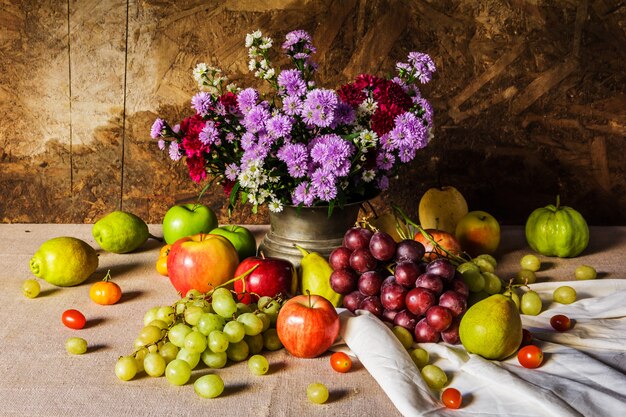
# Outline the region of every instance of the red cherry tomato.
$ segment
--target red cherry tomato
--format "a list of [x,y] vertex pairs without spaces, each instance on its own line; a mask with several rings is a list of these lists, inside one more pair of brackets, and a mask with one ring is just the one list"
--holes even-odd
[[442,393],[441,400],[446,407],[452,409],[456,409],[460,408],[462,401],[462,397],[461,392],[454,388],[446,388]]
[[571,320],[566,316],[561,314],[553,316],[550,320],[551,325],[554,329],[561,332],[569,330],[571,327]]
[[81,329],[85,326],[86,322],[85,316],[79,311],[74,309],[70,309],[62,312],[62,321],[65,326],[72,329]]
[[538,367],[542,364],[543,358],[543,354],[542,350],[538,347],[534,345],[529,345],[522,348],[518,351],[518,360],[521,365],[526,368],[533,369]]
[[350,357],[346,354],[342,352],[336,352],[331,355],[330,360],[331,365],[334,370],[341,373],[346,373],[351,369],[352,365],[352,361]]

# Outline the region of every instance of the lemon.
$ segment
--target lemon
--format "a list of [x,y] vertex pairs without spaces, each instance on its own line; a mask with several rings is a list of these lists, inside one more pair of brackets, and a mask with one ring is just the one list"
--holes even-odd
[[114,211],[97,221],[92,228],[92,234],[97,243],[106,251],[119,254],[133,251],[146,242],[149,236],[149,232],[147,224],[140,218],[132,213],[121,211]]
[[520,315],[516,306],[512,299],[501,294],[496,294],[488,297],[469,308],[461,320],[459,331],[459,336],[462,344],[468,352],[477,354],[487,359],[501,360],[513,354],[518,348],[522,340],[522,325]]
[[79,239],[72,237],[56,237],[43,243],[30,260],[30,268],[34,275],[54,285],[61,286],[72,286],[77,285],[85,281],[98,267],[98,257],[95,250],[87,243]]

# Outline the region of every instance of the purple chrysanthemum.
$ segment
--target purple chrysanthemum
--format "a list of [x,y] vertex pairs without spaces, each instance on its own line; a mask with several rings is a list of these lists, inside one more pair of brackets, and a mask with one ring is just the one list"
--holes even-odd
[[338,177],[347,175],[350,167],[350,159],[354,152],[354,146],[346,140],[335,134],[328,134],[316,138],[312,143],[310,154],[312,161],[316,163],[326,171]]
[[247,88],[241,91],[240,91],[237,97],[237,101],[238,107],[240,111],[245,116],[252,108],[256,106],[259,96],[258,92],[252,88]]
[[292,193],[292,205],[298,205],[302,204],[306,206],[311,206],[315,198],[313,194],[310,190],[310,185],[307,181],[303,181],[295,187]]
[[213,101],[212,97],[209,93],[205,92],[200,92],[193,96],[191,100],[192,106],[196,111],[197,114],[204,115],[208,114],[211,108]]
[[160,118],[157,118],[153,124],[151,128],[151,138],[155,139],[160,137],[165,126],[165,122]]
[[408,56],[408,61],[412,66],[416,73],[417,79],[423,84],[428,83],[432,78],[432,73],[436,71],[436,67],[430,56],[428,54],[417,52],[411,52]]
[[283,70],[278,77],[278,84],[284,92],[285,95],[292,96],[292,95],[301,96],[306,93],[306,84],[302,77],[302,73],[297,69]]
[[286,96],[283,101],[283,111],[288,115],[292,116],[299,115],[302,110],[302,100],[297,96]]
[[241,143],[241,149],[246,150],[252,147],[256,142],[256,137],[253,133],[247,132],[242,135],[240,145]]
[[327,127],[333,122],[334,114],[338,101],[338,97],[335,91],[326,89],[314,89],[309,92],[303,103],[301,114],[302,118],[307,124],[322,127]]
[[285,42],[282,44],[282,48],[289,52],[293,52],[299,44],[309,49],[312,53],[315,52],[315,48],[312,45],[312,40],[310,35],[306,31],[302,30],[295,30],[288,33],[285,38]]
[[335,184],[335,177],[329,172],[321,168],[317,168],[311,175],[311,187],[313,192],[316,197],[323,201],[329,201],[333,199],[337,196],[337,188]]
[[173,161],[177,161],[181,159],[182,155],[179,148],[179,144],[176,142],[171,142],[169,148],[169,155],[170,157]]
[[267,121],[266,126],[268,132],[272,137],[277,138],[282,138],[290,136],[291,131],[292,127],[292,119],[286,115],[278,114],[271,118]]
[[242,123],[247,130],[252,133],[256,133],[265,128],[265,123],[270,117],[270,113],[264,106],[258,105],[251,108],[248,113],[244,117]]
[[335,110],[334,116],[333,120],[334,120],[333,124],[337,126],[338,125],[351,125],[355,123],[356,117],[356,113],[353,107],[346,103],[339,101]]
[[395,161],[395,156],[391,153],[385,152],[381,152],[377,155],[376,162],[376,167],[380,170],[388,171],[392,169]]
[[307,149],[303,144],[287,144],[280,148],[277,154],[278,159],[284,162],[287,166],[289,174],[294,178],[299,178],[305,176],[307,171],[308,160]]
[[230,181],[234,181],[236,180],[239,173],[239,169],[236,163],[230,163],[232,164],[228,164],[225,168],[224,174],[226,178]]
[[211,145],[215,143],[219,140],[219,132],[215,125],[214,121],[207,121],[201,132],[200,132],[198,137],[201,142],[205,145]]
[[157,143],[158,144],[158,148],[162,151],[165,149],[166,145],[166,143],[164,139],[159,139]]

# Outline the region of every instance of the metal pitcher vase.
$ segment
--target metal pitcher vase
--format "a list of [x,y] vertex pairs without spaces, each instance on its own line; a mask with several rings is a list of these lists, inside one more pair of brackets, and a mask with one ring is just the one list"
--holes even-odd
[[346,203],[342,208],[336,207],[328,217],[328,206],[306,207],[284,206],[282,211],[278,213],[270,213],[270,229],[259,246],[259,253],[263,253],[267,257],[276,257],[289,260],[298,269],[302,255],[295,246],[296,244],[310,251],[318,252],[327,259],[333,249],[342,245],[343,237],[346,231],[355,224],[358,218],[359,211],[363,202]]

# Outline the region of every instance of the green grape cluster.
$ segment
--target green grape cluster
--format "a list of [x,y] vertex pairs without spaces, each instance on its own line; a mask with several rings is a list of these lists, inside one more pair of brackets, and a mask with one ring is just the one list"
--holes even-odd
[[[229,363],[241,362],[252,356],[251,372],[261,376],[268,368],[267,359],[263,362],[259,354],[264,350],[273,351],[282,348],[275,326],[277,317],[284,300],[279,297],[260,297],[257,303],[248,304],[238,303],[233,292],[226,288],[217,288],[206,295],[193,290],[184,297],[171,306],[160,306],[152,308],[146,312],[143,318],[143,326],[134,342],[134,350],[132,354],[120,357],[115,366],[115,372],[120,380],[127,381],[133,379],[140,371],[154,377],[164,376],[172,385],[184,385],[190,380],[192,371],[201,364],[212,369],[223,368]],[[223,389],[223,380],[212,377],[196,381],[194,389],[202,397],[211,398],[220,394]]]
[[486,254],[481,254],[471,260],[458,265],[457,269],[468,288],[469,292],[468,303],[471,305],[491,295],[501,293],[503,289],[503,282],[495,272],[497,265],[497,261],[493,256]]

